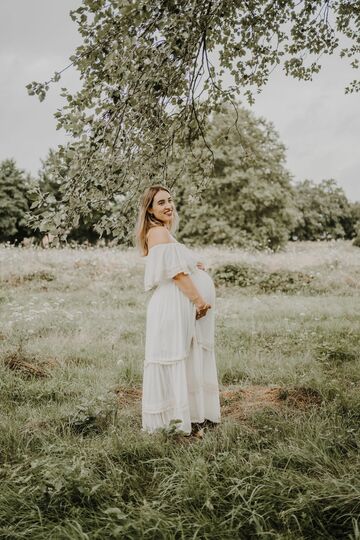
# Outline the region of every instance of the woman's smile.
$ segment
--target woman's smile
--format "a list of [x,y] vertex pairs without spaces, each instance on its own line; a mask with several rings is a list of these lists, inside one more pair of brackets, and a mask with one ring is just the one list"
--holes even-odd
[[176,214],[176,212],[172,198],[170,194],[164,190],[159,190],[154,197],[152,207],[149,211],[153,214],[155,218],[162,222],[167,224],[171,223],[172,219]]

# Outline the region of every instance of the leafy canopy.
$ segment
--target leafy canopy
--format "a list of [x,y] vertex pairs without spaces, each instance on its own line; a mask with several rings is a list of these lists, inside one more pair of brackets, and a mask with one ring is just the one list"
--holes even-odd
[[[207,158],[200,161],[193,177],[195,183],[212,175],[214,162],[212,150],[204,136],[204,124],[210,112],[216,111],[223,102],[233,103],[236,97],[253,102],[254,94],[266,84],[273,69],[280,64],[287,75],[307,81],[320,70],[319,58],[324,54],[332,54],[339,46],[340,39],[345,37],[350,45],[341,48],[340,55],[349,59],[353,67],[357,69],[360,46],[360,0],[152,0],[84,0],[79,8],[70,13],[84,41],[69,60],[80,73],[83,88],[73,94],[63,88],[66,105],[55,113],[58,123],[72,138],[72,142],[58,149],[58,175],[63,168],[61,162],[70,162],[69,170],[62,182],[62,202],[57,209],[57,227],[71,225],[79,216],[102,210],[115,193],[122,196],[123,219],[110,224],[105,216],[99,221],[99,230],[110,226],[120,238],[126,222],[126,209],[134,203],[135,195],[149,182],[162,180],[171,185],[173,181],[168,175],[168,165],[176,140],[191,146],[200,134],[207,146]],[[61,72],[56,72],[50,82],[42,83],[33,82],[28,85],[28,92],[43,100],[51,82],[60,80]],[[350,92],[359,91],[359,81],[352,81],[345,91]],[[44,216],[45,227],[53,222],[50,213]],[[228,85],[223,81],[226,74],[233,81]]]

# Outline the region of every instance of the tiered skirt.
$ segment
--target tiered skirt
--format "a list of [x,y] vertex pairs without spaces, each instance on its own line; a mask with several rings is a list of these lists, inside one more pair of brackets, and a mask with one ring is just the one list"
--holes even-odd
[[169,426],[172,420],[179,420],[176,430],[191,434],[191,422],[202,422],[206,419],[216,423],[220,422],[220,410],[219,389],[214,349],[208,349],[198,343],[195,335],[192,339],[189,356],[169,363],[149,362],[145,364],[143,376],[142,415],[142,430],[151,433],[157,429]]

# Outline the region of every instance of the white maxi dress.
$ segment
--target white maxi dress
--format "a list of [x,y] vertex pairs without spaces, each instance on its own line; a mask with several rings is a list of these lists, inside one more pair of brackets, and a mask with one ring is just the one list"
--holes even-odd
[[[144,284],[145,291],[155,289],[147,305],[145,352],[142,401],[142,430],[150,433],[159,428],[169,426],[171,420],[180,420],[176,429],[191,434],[191,422],[202,422],[206,419],[216,423],[220,422],[220,408],[219,391],[214,346],[215,312],[215,289],[212,279],[206,271],[197,268],[196,264],[199,260],[191,250],[175,240],[172,242],[153,246],[146,257]],[[190,275],[195,285],[206,302],[212,306],[204,317],[196,320],[196,307],[178,287],[172,278],[181,272]]]

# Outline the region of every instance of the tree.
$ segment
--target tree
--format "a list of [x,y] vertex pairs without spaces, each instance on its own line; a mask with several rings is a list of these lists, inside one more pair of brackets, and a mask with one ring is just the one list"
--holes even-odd
[[11,159],[6,159],[0,163],[0,241],[20,241],[25,237],[31,235],[31,231],[27,227],[26,214],[29,210],[30,204],[29,194],[30,184],[30,180],[29,176],[25,176],[25,172],[16,166],[15,160]]
[[342,188],[337,185],[335,180],[331,179],[316,184],[308,179],[296,185],[296,203],[299,213],[299,217],[292,233],[293,239],[306,240],[321,240],[335,238],[352,238],[355,234],[352,208]]
[[353,237],[354,235],[353,245],[360,247],[360,202],[356,202],[351,204],[351,210],[352,220],[354,232]]
[[231,245],[235,246],[277,249],[285,244],[295,223],[296,213],[290,175],[285,166],[285,149],[271,123],[256,117],[248,110],[238,106],[240,133],[233,124],[233,108],[225,105],[219,113],[214,113],[205,128],[206,139],[214,152],[214,177],[202,189],[198,202],[192,176],[181,175],[185,163],[187,171],[194,168],[206,149],[203,139],[200,136],[191,154],[187,152],[187,147],[177,148],[177,158],[168,168],[173,177],[181,177],[181,182],[177,183],[176,198],[182,223],[180,237],[190,243],[210,243]]
[[[350,45],[340,50],[341,56],[349,58],[354,69],[358,67],[357,55],[360,50],[359,0],[173,0],[83,0],[82,5],[70,13],[77,25],[84,42],[70,59],[74,67],[80,72],[83,83],[81,90],[73,95],[63,88],[67,105],[55,114],[59,127],[64,129],[74,138],[69,145],[59,147],[59,161],[70,160],[70,170],[61,187],[63,204],[58,221],[71,224],[90,210],[102,213],[109,199],[117,194],[122,200],[123,212],[132,205],[137,192],[153,180],[168,181],[167,169],[175,141],[186,142],[190,147],[199,135],[204,137],[204,126],[210,112],[217,111],[224,101],[233,103],[238,94],[252,102],[255,94],[266,84],[273,69],[280,64],[288,75],[307,81],[320,70],[319,56],[332,53],[338,48],[341,35],[347,37]],[[196,184],[212,175],[214,162],[211,148],[207,146],[208,156],[193,174]],[[32,82],[28,86],[29,93],[43,100],[51,82],[60,80],[61,72],[56,72],[51,80],[45,83]],[[121,236],[127,224],[127,217],[123,214],[119,222],[109,224],[106,215],[99,221],[99,228],[111,227],[115,235]],[[351,92],[360,90],[359,81],[352,81],[345,91]],[[226,71],[232,78],[232,84],[226,88],[223,79]],[[44,218],[45,226],[53,222],[48,215]]]
[[351,209],[351,213],[353,225],[355,227],[358,223],[360,226],[360,201],[357,202],[351,203],[350,202]]

